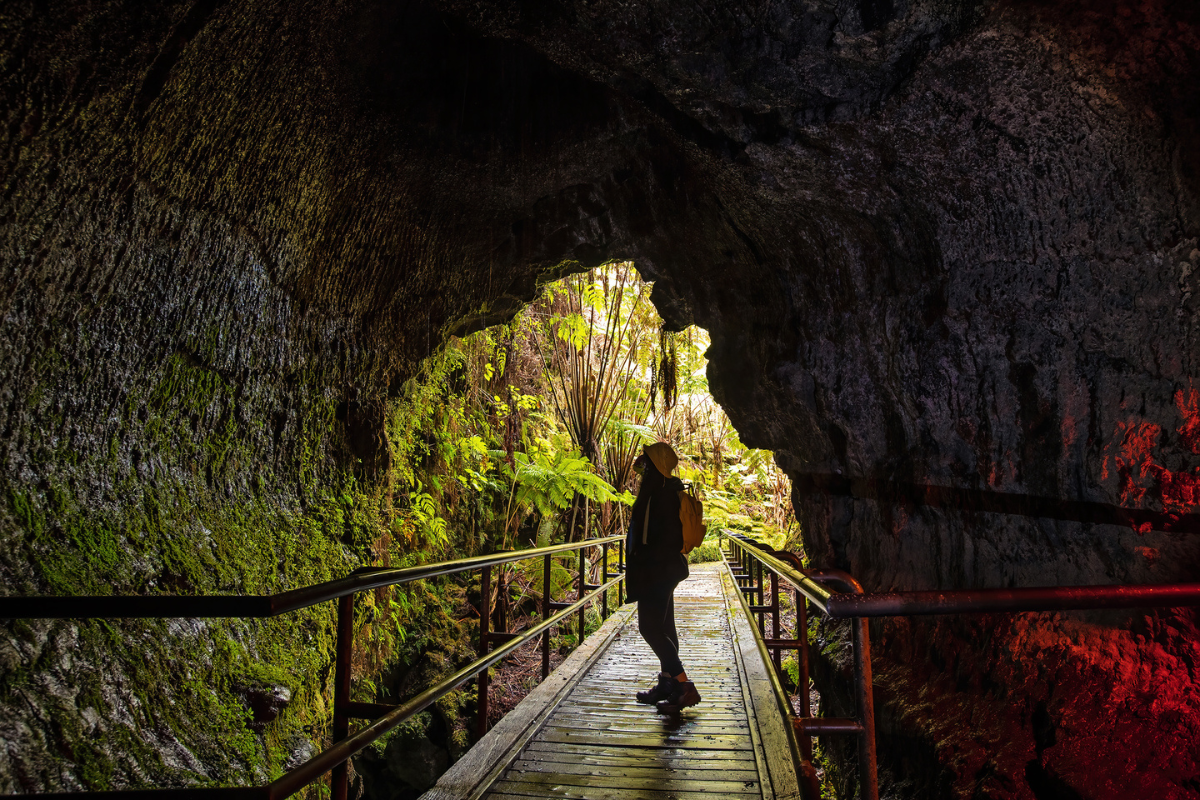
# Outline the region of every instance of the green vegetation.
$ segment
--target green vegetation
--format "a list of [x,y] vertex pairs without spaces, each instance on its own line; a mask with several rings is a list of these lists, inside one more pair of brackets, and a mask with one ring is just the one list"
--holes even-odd
[[787,533],[791,518],[786,476],[774,465],[770,453],[743,447],[727,417],[709,395],[705,373],[707,334],[695,328],[679,333],[666,332],[648,300],[648,289],[629,264],[618,264],[561,280],[511,323],[449,342],[408,385],[393,411],[390,438],[396,445],[396,476],[411,498],[405,553],[424,543],[460,553],[623,532],[636,481],[630,466],[643,445],[661,439],[672,443],[681,457],[679,474],[701,492],[711,524],[776,538]]

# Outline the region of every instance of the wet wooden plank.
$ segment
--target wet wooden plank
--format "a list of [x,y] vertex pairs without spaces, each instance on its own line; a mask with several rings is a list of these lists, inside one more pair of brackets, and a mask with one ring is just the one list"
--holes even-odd
[[[734,737],[746,739],[748,748],[750,735],[749,726],[745,723],[696,722],[674,729],[664,730],[660,727],[650,726],[628,721],[613,720],[602,723],[581,721],[577,724],[565,724],[559,719],[552,725],[547,725],[543,731],[578,732],[622,733],[656,741],[678,740],[693,741],[707,736],[726,737]],[[562,736],[547,737],[548,741],[565,741]],[[635,745],[638,743],[626,742],[625,744]]]
[[[713,794],[706,792],[662,792],[639,789],[612,789],[606,790],[590,789],[582,791],[565,790],[561,792],[556,791],[549,795],[543,787],[533,786],[524,787],[518,785],[505,787],[503,791],[497,790],[486,796],[495,800],[525,800],[529,798],[563,797],[573,800],[718,800]],[[749,795],[756,798],[759,795]]]
[[606,791],[620,791],[634,789],[646,792],[650,791],[667,792],[674,794],[693,792],[707,793],[711,796],[724,797],[760,796],[757,777],[747,781],[715,780],[675,775],[670,776],[658,775],[640,777],[630,776],[611,777],[560,773],[555,774],[516,772],[510,770],[503,780],[494,784],[494,791],[500,791],[520,787],[520,791],[527,791],[529,787],[539,787],[545,796],[569,796],[576,791],[587,798]]
[[538,740],[551,745],[568,744],[633,748],[656,750],[703,751],[711,753],[741,752],[753,753],[753,745],[749,737],[735,739],[714,733],[702,733],[698,735],[673,735],[665,736],[649,735],[640,731],[625,731],[585,732],[575,736],[561,730]]
[[656,713],[655,709],[640,705],[632,708],[596,706],[571,706],[560,706],[555,715],[556,720],[572,720],[572,725],[580,722],[586,724],[593,722],[602,724],[615,720],[619,720],[644,727],[665,730],[684,730],[700,725],[746,723],[747,717],[738,710],[696,710],[694,714],[675,716]]
[[[632,718],[665,723],[670,717],[658,714],[654,707],[633,703],[605,703],[601,701],[588,701],[565,704],[561,707],[563,713],[571,715],[608,715],[617,714]],[[747,719],[741,708],[742,697],[732,697],[727,704],[722,704],[720,699],[711,700],[714,706],[709,708],[694,707],[679,717],[680,721],[692,719]],[[709,695],[705,694],[701,705],[709,703]]]
[[659,789],[652,784],[623,787],[608,787],[594,786],[580,787],[563,784],[525,784],[506,780],[497,782],[493,791],[486,796],[490,798],[521,797],[535,797],[542,798],[553,797],[570,798],[574,800],[711,800],[728,796],[745,800],[761,797],[756,788],[749,789],[746,793],[730,794],[719,794],[699,788],[689,790]]
[[592,723],[603,724],[617,720],[647,728],[666,730],[679,730],[693,728],[697,726],[717,724],[746,724],[747,718],[743,715],[731,712],[697,712],[695,716],[675,718],[667,715],[659,715],[652,709],[643,706],[632,709],[601,707],[582,708],[578,707],[560,708],[556,720],[570,720],[571,725]]
[[592,786],[615,788],[652,787],[665,790],[674,789],[685,791],[703,790],[714,792],[741,794],[756,790],[757,776],[742,780],[733,780],[722,773],[711,771],[702,773],[676,770],[671,771],[642,769],[636,772],[628,771],[616,777],[611,772],[597,773],[574,771],[557,772],[553,774],[537,770],[524,770],[513,768],[506,773],[505,780],[525,784]]
[[[665,773],[693,771],[707,771],[727,769],[738,771],[757,770],[757,762],[745,752],[731,751],[717,754],[678,750],[671,751],[653,750],[640,751],[628,748],[620,757],[606,750],[607,758],[600,757],[593,761],[575,761],[566,763],[583,764],[594,767],[644,769]],[[564,763],[561,756],[526,750],[514,764],[525,761],[548,765],[542,769],[550,773],[557,768],[549,765]]]
[[528,745],[520,755],[521,759],[549,762],[557,762],[568,759],[576,763],[641,766],[652,767],[658,769],[711,769],[720,768],[743,769],[757,769],[755,760],[752,755],[735,751],[716,752],[679,749],[672,750],[590,746],[533,742]]
[[633,766],[627,759],[613,759],[613,763],[582,762],[578,760],[531,760],[523,758],[513,763],[509,774],[528,773],[544,773],[547,765],[552,763],[555,774],[566,775],[620,776],[635,778],[643,778],[667,776],[685,776],[692,779],[707,780],[724,780],[741,782],[757,781],[759,777],[755,764],[751,761],[742,762],[743,769],[732,768],[738,762],[726,762],[700,758],[694,759],[686,766],[676,765],[669,769],[650,760]]

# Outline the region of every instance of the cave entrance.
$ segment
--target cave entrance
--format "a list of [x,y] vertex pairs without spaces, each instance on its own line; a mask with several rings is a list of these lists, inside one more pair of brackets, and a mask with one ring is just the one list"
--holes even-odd
[[[697,326],[670,332],[650,301],[651,284],[642,280],[632,263],[618,261],[544,285],[541,295],[507,323],[452,339],[425,363],[420,375],[408,383],[392,418],[393,455],[411,502],[409,543],[443,546],[457,555],[623,534],[638,483],[632,464],[644,445],[659,441],[670,442],[680,458],[676,473],[703,498],[708,526],[741,530],[780,548],[797,541],[798,533],[791,506],[789,481],[769,451],[747,448],[707,386],[708,333]],[[715,536],[692,554],[693,561],[715,560],[718,556]]]

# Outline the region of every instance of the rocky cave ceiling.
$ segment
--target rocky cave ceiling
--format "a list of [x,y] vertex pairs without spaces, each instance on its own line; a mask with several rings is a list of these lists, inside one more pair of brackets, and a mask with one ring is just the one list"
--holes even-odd
[[[87,376],[53,390],[71,416],[62,432],[84,451],[107,446],[113,404],[169,354],[185,351],[245,389],[247,417],[296,414],[295,375],[318,363],[333,391],[380,399],[446,336],[506,319],[564,266],[629,257],[655,285],[654,301],[670,325],[700,324],[712,333],[711,384],[748,444],[775,450],[787,470],[999,491],[1193,514],[1200,497],[1200,435],[1197,292],[1200,269],[1200,5],[1164,0],[954,2],[950,0],[793,0],[789,2],[293,2],[201,0],[188,4],[6,2],[0,14],[0,83],[3,87],[0,370],[4,469],[9,481],[36,480],[39,468],[22,385],[63,320],[89,333],[58,349]],[[1150,634],[1124,616],[1008,621],[982,646],[973,621],[879,626],[883,754],[895,770],[918,740],[957,790],[990,775],[996,797],[1195,796],[1200,710],[1194,616]],[[847,569],[872,589],[1195,580],[1200,559],[1196,533],[945,510],[799,492],[796,507],[813,562]],[[1151,675],[1192,658],[1166,699],[1113,692],[1129,663]],[[1134,737],[1157,743],[1153,764],[1128,753],[1099,768],[1088,756]],[[917,688],[931,670],[959,676],[943,708],[922,705]],[[992,748],[938,720],[964,720],[970,708],[990,708]],[[1056,735],[1033,730],[1036,702]],[[1135,709],[1109,728],[1114,707]]]

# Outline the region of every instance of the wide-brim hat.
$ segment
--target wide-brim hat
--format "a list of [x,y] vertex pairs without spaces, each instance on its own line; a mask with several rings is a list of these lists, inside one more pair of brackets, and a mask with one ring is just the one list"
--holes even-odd
[[658,442],[644,447],[644,453],[651,461],[659,472],[664,476],[669,476],[678,463],[678,458],[672,447],[664,442]]

